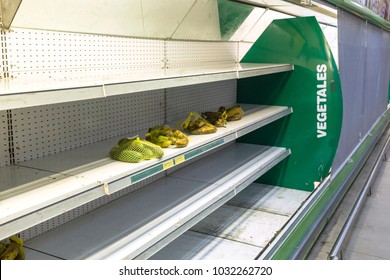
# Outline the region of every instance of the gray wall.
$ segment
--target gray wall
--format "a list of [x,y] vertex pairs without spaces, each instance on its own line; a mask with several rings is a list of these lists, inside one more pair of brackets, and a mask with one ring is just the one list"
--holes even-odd
[[343,100],[343,120],[341,136],[333,167],[333,171],[337,171],[349,157],[354,150],[387,108],[388,100],[388,93],[390,74],[390,33],[379,28],[339,8],[338,17],[339,63],[340,76],[342,84]]

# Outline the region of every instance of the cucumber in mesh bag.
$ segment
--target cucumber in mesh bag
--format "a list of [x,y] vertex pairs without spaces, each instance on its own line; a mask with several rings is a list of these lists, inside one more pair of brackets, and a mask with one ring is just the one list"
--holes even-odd
[[151,159],[156,158],[161,158],[164,154],[162,148],[146,140],[142,140],[138,137],[133,138],[124,138],[119,140],[118,144],[111,149],[109,154],[111,158],[119,161],[135,163],[139,162],[143,160]]

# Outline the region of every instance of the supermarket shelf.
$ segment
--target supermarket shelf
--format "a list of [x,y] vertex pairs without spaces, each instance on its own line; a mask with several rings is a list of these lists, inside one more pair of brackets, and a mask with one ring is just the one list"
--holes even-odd
[[298,210],[308,197],[310,192],[267,185],[253,183],[222,206],[172,242],[149,258],[156,260],[163,260],[167,259],[174,260],[187,260],[191,259],[202,260],[254,260],[283,228]]
[[[223,238],[196,232],[196,231],[189,230],[175,240],[150,258],[152,260],[225,260],[254,260],[261,249],[256,246],[234,241]],[[33,259],[39,259],[37,257]]]
[[[190,137],[190,142],[187,147],[179,149],[172,148],[164,149],[165,154],[163,158],[146,161],[135,164],[121,162],[113,160],[108,157],[108,152],[117,142],[120,138],[132,136],[126,135],[45,157],[23,162],[17,165],[2,167],[0,171],[2,182],[0,189],[1,202],[0,207],[0,239],[2,239],[98,198],[111,194],[166,170],[232,141],[245,134],[291,113],[292,109],[287,107],[250,105],[242,104],[246,114],[242,120],[228,123],[227,127],[218,129],[216,133],[205,135],[195,135]],[[144,135],[144,131],[138,135]]]
[[148,250],[156,251],[155,244],[162,241],[167,244],[171,241],[163,238],[169,235],[179,235],[204,218],[202,213],[214,211],[244,189],[265,172],[287,157],[290,153],[289,149],[238,143],[234,143],[211,155],[114,201],[40,236],[26,242],[26,247],[63,259],[131,259]]
[[201,66],[178,68],[164,69],[140,70],[129,72],[110,72],[92,80],[87,80],[82,77],[76,76],[61,80],[51,79],[42,81],[36,80],[32,81],[15,78],[10,78],[0,79],[0,110],[4,110],[43,105],[100,98],[143,91],[175,87],[233,79],[243,78],[280,72],[293,71],[293,65],[287,64],[247,64],[226,64],[207,66],[209,65]]

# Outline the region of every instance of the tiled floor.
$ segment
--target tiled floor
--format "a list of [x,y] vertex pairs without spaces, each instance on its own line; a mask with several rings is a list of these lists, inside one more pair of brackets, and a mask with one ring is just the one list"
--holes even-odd
[[[368,260],[383,259],[390,260],[390,220],[389,216],[390,212],[390,148],[388,147],[387,151],[374,183],[371,189],[371,194],[367,198],[351,232],[342,252],[342,259],[349,260]],[[331,250],[360,192],[361,188],[364,184],[375,162],[375,158],[379,155],[380,149],[376,148],[373,152],[373,156],[370,157],[341,203],[337,210],[326,226],[306,259],[328,259]],[[388,129],[380,141],[384,143],[390,134],[390,129]]]

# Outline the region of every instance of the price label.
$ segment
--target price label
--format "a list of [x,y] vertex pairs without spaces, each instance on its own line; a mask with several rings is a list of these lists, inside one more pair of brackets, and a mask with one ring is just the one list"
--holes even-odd
[[177,164],[181,163],[185,161],[185,156],[183,155],[180,156],[175,158],[175,164]]
[[163,170],[169,169],[170,168],[174,166],[174,160],[169,160],[171,161],[168,161],[164,163],[163,164]]

